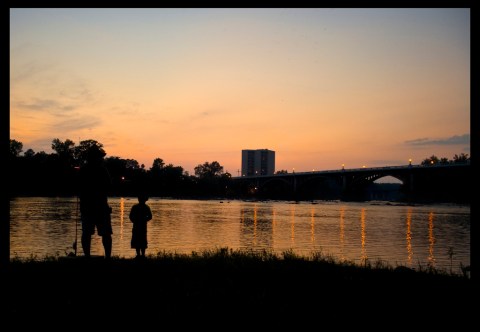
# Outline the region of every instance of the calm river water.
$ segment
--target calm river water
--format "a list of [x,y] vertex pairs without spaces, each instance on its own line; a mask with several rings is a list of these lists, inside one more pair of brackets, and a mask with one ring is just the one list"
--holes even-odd
[[[391,205],[384,202],[328,202],[320,201],[299,203],[279,201],[260,202],[205,200],[180,200],[152,198],[147,202],[151,208],[153,217],[148,226],[148,243],[147,255],[163,251],[183,253],[221,248],[244,249],[257,251],[265,250],[280,254],[291,249],[300,256],[319,252],[331,256],[338,261],[346,260],[361,264],[366,260],[373,264],[380,261],[392,266],[403,265],[414,268],[432,266],[438,269],[460,273],[460,266],[470,266],[470,207],[454,205],[427,205],[415,206]],[[10,200],[10,258],[42,258],[46,256],[63,256],[73,251],[72,245],[76,238],[76,230],[79,244],[77,254],[82,254],[80,243],[81,228],[76,198],[21,197]],[[113,197],[108,200],[112,208],[113,244],[112,256],[135,257],[135,250],[130,247],[132,224],[128,217],[130,209],[138,200],[132,197]],[[100,236],[94,235],[92,239],[92,255],[104,255]]]

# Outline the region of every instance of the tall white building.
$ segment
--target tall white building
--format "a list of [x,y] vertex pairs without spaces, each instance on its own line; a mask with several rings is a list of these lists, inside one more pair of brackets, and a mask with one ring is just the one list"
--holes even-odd
[[266,149],[257,149],[255,150],[242,150],[242,176],[265,175],[273,175],[275,171],[275,151],[270,150]]

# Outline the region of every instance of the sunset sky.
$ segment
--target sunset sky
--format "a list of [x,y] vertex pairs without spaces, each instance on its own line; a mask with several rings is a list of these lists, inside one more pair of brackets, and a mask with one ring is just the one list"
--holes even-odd
[[30,9],[10,9],[10,138],[23,143],[23,150],[52,153],[51,143],[54,138],[76,141],[93,139],[103,144],[107,155],[136,160],[149,170],[155,158],[162,158],[166,164],[181,166],[191,174],[198,164],[217,161],[235,177],[241,167],[241,149],[268,149],[276,151],[276,170],[303,171],[349,168],[406,165],[411,157],[415,164],[432,155],[451,159],[455,154],[470,153],[470,10],[461,8],[439,9],[299,9],[252,8],[222,9],[208,8],[186,9]]

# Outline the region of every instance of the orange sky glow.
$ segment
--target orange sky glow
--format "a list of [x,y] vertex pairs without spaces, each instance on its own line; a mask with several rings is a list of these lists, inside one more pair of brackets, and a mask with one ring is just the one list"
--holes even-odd
[[148,169],[156,158],[162,158],[166,164],[181,166],[191,174],[199,163],[217,161],[235,177],[241,168],[241,149],[268,149],[276,151],[276,170],[303,171],[338,169],[343,164],[348,168],[405,165],[411,157],[416,164],[433,154],[451,159],[455,154],[470,153],[470,12],[468,8],[360,9],[287,8],[187,9],[36,9],[10,9],[10,138],[22,142],[24,150],[51,152],[53,138],[79,140],[94,139],[103,144],[107,155],[136,160]]

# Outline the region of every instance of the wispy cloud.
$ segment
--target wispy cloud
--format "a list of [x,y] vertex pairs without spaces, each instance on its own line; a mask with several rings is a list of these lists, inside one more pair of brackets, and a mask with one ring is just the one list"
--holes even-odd
[[20,101],[16,103],[16,106],[20,108],[27,109],[35,111],[48,111],[54,113],[57,111],[71,111],[76,109],[76,106],[67,104],[62,104],[61,102],[51,99],[41,99],[35,98],[33,101],[29,102]]
[[415,146],[438,145],[458,145],[469,144],[470,142],[470,134],[464,134],[462,135],[456,135],[446,138],[433,139],[427,138],[420,138],[412,140],[405,141],[405,144]]
[[54,132],[64,133],[86,128],[89,129],[96,127],[102,123],[101,119],[93,116],[86,116],[82,117],[72,118],[70,119],[56,122],[51,125],[51,131]]
[[65,112],[70,112],[86,106],[90,106],[98,101],[98,93],[84,77],[78,75],[71,70],[63,68],[61,66],[39,61],[33,61],[22,65],[18,64],[12,68],[12,82],[15,87],[14,91],[22,91],[21,94],[13,94],[12,99],[13,105],[21,111],[46,112],[58,116],[65,115]]
[[208,118],[215,115],[219,111],[207,110],[205,111],[201,111],[192,115],[191,118],[191,120],[198,120]]
[[24,81],[37,81],[41,75],[55,70],[56,66],[52,63],[40,63],[37,61],[31,61],[15,67],[14,68],[16,69],[11,71],[11,79],[13,83],[18,83]]

